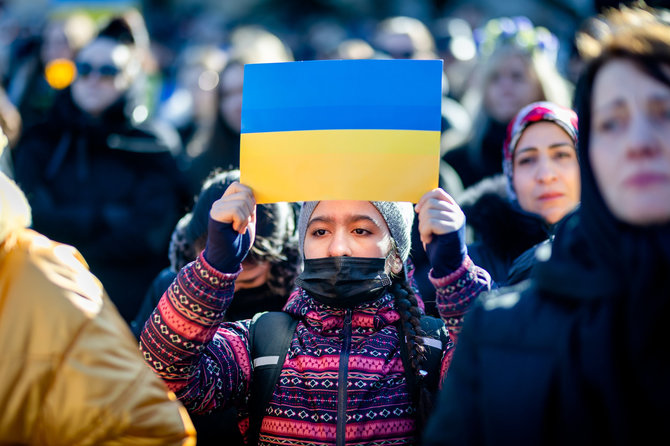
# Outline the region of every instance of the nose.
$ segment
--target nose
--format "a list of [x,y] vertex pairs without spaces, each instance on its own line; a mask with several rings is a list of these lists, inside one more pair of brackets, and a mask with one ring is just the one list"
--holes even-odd
[[344,231],[336,231],[333,235],[328,246],[328,257],[351,256],[352,254],[349,237],[347,235]]
[[644,116],[638,115],[632,119],[627,136],[628,141],[626,147],[628,159],[641,159],[655,156],[660,152],[661,148],[657,130],[651,122]]
[[536,180],[541,183],[549,183],[557,179],[556,171],[549,157],[541,157],[538,162],[536,174]]

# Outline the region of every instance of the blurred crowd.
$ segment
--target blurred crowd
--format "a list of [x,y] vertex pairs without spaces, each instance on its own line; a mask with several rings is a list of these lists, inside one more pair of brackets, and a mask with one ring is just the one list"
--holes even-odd
[[[34,227],[49,236],[78,247],[106,287],[126,320],[132,321],[153,278],[167,263],[167,250],[171,232],[178,219],[190,209],[205,180],[214,168],[237,168],[239,164],[239,138],[244,64],[300,60],[384,58],[440,59],[444,60],[440,186],[455,196],[482,179],[502,172],[501,146],[508,121],[525,105],[545,99],[568,107],[580,63],[572,39],[582,22],[602,5],[577,2],[511,2],[504,10],[494,2],[419,1],[393,2],[256,2],[222,6],[218,3],[176,2],[158,5],[107,2],[104,10],[95,2],[52,2],[38,14],[7,3],[0,17],[0,40],[6,43],[0,62],[2,127],[12,151],[11,173],[26,193],[33,208]],[[421,279],[429,266],[421,249],[412,254]],[[429,303],[434,290],[426,280],[418,279]],[[118,149],[107,154],[103,147]]]
[[[235,282],[227,292],[238,297],[217,323],[247,321],[261,310],[283,311],[304,261],[305,227],[299,235],[301,209],[297,203],[259,204],[254,247],[242,248],[219,238],[218,243],[238,253],[216,252],[208,242],[225,232],[209,212],[224,193],[251,193],[239,185],[241,115],[245,64],[333,59],[439,59],[443,60],[439,187],[428,199],[444,204],[442,215],[456,215],[461,226],[446,234],[433,231],[427,238],[452,235],[450,243],[427,243],[418,218],[404,222],[408,238],[399,266],[404,287],[393,292],[410,298],[414,327],[420,330],[419,313],[443,319],[457,336],[464,315],[447,313],[446,295],[455,300],[453,288],[474,300],[476,293],[463,286],[474,274],[447,286],[457,272],[478,271],[479,288],[513,285],[527,278],[562,220],[579,207],[582,192],[578,138],[575,89],[588,62],[582,59],[575,38],[577,34],[599,40],[604,33],[593,17],[615,2],[570,0],[463,1],[459,0],[365,0],[186,2],[138,2],[0,2],[0,171],[6,175],[8,190],[20,197],[21,230],[28,227],[56,242],[74,246],[54,283],[101,282],[97,294],[107,294],[121,316],[106,313],[101,324],[115,333],[127,324],[142,342],[144,359],[164,380],[181,390],[184,380],[160,361],[180,340],[181,323],[201,310],[153,311],[167,304],[168,288],[196,307],[201,296],[186,277],[208,257],[238,262],[207,265]],[[237,443],[241,441],[233,410],[208,417],[209,407],[191,412],[201,444],[214,444],[223,435]],[[127,336],[120,347],[105,344],[110,358],[135,349],[134,338]],[[166,411],[192,437],[192,428],[180,405]],[[543,174],[560,188],[535,196]],[[24,246],[43,243],[32,233],[20,237]],[[383,209],[376,208],[391,230],[397,230]],[[174,345],[160,344],[158,332],[170,337]],[[150,374],[147,386],[163,391]],[[588,116],[587,98],[580,117]]]

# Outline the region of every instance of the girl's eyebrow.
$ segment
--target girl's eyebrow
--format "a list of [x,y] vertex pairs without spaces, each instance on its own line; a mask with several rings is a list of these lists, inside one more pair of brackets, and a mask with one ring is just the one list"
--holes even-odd
[[[381,227],[378,221],[371,217],[367,215],[361,214],[356,214],[347,217],[345,223],[348,224],[356,223],[362,221],[367,221],[373,224],[378,227]],[[335,219],[329,216],[318,216],[311,219],[308,224],[307,228],[310,228],[314,223],[333,224],[335,223]]]

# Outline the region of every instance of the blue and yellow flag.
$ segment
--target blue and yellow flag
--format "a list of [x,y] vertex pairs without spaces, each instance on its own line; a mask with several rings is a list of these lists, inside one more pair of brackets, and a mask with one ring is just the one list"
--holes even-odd
[[240,162],[241,182],[252,188],[258,203],[339,199],[417,202],[424,193],[438,186],[440,143],[442,60],[338,60],[256,64],[245,65],[243,95]]

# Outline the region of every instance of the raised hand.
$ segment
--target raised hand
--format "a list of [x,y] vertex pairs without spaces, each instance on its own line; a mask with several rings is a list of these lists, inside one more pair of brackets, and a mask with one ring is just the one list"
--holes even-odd
[[441,188],[437,188],[430,191],[423,195],[415,207],[419,220],[419,231],[421,240],[425,248],[433,239],[433,235],[439,235],[446,234],[457,231],[463,227],[465,223],[465,216],[461,209],[454,199]]
[[248,187],[235,181],[226,190],[221,198],[213,203],[210,212],[210,219],[208,227],[208,240],[204,255],[208,262],[219,271],[232,273],[236,271],[249,250],[255,239],[256,209],[256,202],[252,190]]

